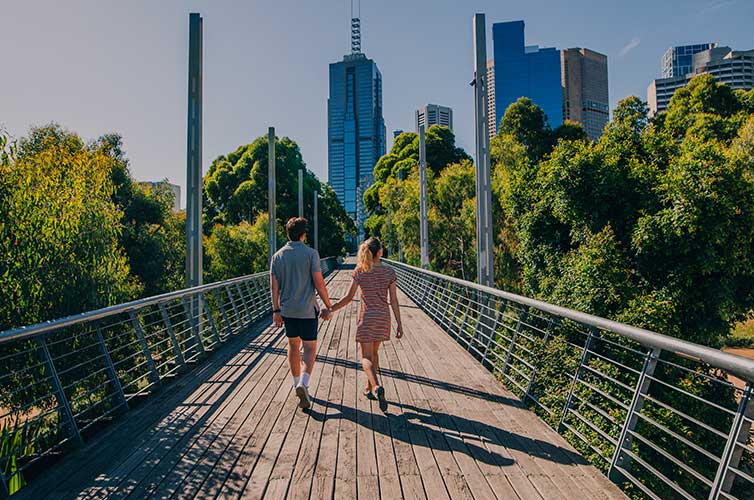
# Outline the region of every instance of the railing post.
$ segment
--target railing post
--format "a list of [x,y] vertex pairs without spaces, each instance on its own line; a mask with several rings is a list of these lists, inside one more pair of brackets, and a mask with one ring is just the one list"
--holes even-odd
[[261,285],[260,280],[256,279],[253,282],[258,298],[259,296],[258,311],[259,318],[265,315],[271,307],[270,303],[270,299],[269,295],[265,294],[264,287]]
[[615,481],[618,476],[617,467],[623,467],[624,458],[622,451],[629,448],[632,440],[631,433],[634,429],[636,424],[651,382],[658,360],[661,354],[661,349],[655,348],[648,351],[645,357],[642,370],[637,381],[630,405],[625,418],[622,428],[611,462],[608,472],[608,477]]
[[220,336],[213,317],[212,312],[209,308],[204,293],[199,293],[199,299],[205,312],[208,321],[214,337],[215,337],[217,343],[222,343],[223,341],[222,337]]
[[185,369],[185,359],[179,342],[176,336],[166,308],[164,302],[160,302],[158,306],[160,311],[163,322],[164,323],[173,347],[174,354],[176,361],[181,369]]
[[229,318],[226,312],[223,301],[221,299],[221,294],[219,293],[219,289],[214,289],[212,292],[218,304],[223,321],[225,330],[225,335],[228,336],[232,334],[232,329]]
[[570,407],[576,385],[579,379],[580,372],[583,366],[588,362],[589,356],[588,357],[589,351],[596,336],[594,327],[590,329],[582,351],[579,364],[576,368],[567,396],[557,429],[559,433],[563,431],[563,425]]
[[[535,364],[534,368],[533,368],[529,377],[525,393],[525,398],[531,398],[531,390],[533,386],[535,377],[537,372],[537,365]],[[545,334],[542,341],[543,346],[545,346],[549,340],[550,335],[549,331],[554,323],[554,318],[551,316],[545,328]]]
[[96,327],[95,329],[98,342],[102,350],[103,355],[107,368],[108,374],[120,404],[121,409],[124,412],[129,410],[129,406],[116,371],[114,364],[108,350],[100,327]]
[[488,370],[492,368],[494,373],[494,364],[488,360],[488,356],[491,345],[496,341],[497,335],[497,329],[501,319],[507,307],[507,300],[502,298],[499,306],[498,306],[493,324],[491,326],[491,331],[486,343],[484,351],[483,360],[487,365]]
[[710,500],[718,499],[721,492],[728,492],[733,484],[734,476],[728,472],[730,467],[737,467],[743,451],[742,445],[745,445],[748,441],[751,428],[751,424],[747,422],[744,417],[751,418],[754,416],[754,383],[748,382],[740,401],[726,444],[709,496]]
[[243,311],[243,315],[245,316],[244,327],[253,321],[249,311],[248,305],[244,297],[243,291],[240,286],[239,282],[235,282],[235,287],[239,295],[239,297]]
[[256,288],[252,289],[250,282],[247,280],[242,283],[246,289],[251,301],[252,309],[252,317],[255,322],[259,316],[259,299]]
[[523,325],[526,320],[528,313],[526,310],[520,312],[516,328],[511,336],[511,341],[507,351],[506,356],[501,373],[506,374],[511,363],[517,340],[519,334],[523,327]]
[[[468,350],[471,351],[472,342],[478,346],[482,345],[481,339],[484,335],[483,331],[487,325],[489,327],[489,319],[486,315],[486,311],[489,307],[490,298],[486,294],[482,294],[482,292],[477,292],[479,311],[479,313],[473,335],[468,346]],[[488,332],[489,328],[487,328]]]
[[131,311],[129,315],[133,327],[141,346],[144,357],[145,356],[150,372],[149,378],[154,385],[158,387],[161,385],[159,374],[146,339],[146,337],[139,319],[135,312]]
[[225,289],[235,314],[238,328],[239,331],[243,325],[243,321],[242,320],[237,306],[234,299],[229,285],[225,285]]
[[427,296],[429,287],[431,284],[431,278],[427,278],[429,279],[426,279],[427,283],[423,288],[424,288],[424,292],[420,301],[420,304],[423,308],[426,304]]
[[68,424],[70,436],[74,445],[77,446],[82,444],[83,440],[78,429],[70,403],[66,395],[47,344],[46,335],[37,340],[38,345],[42,353],[43,359],[49,371],[51,381],[58,405],[62,409],[65,420]]
[[[187,314],[195,342],[195,343],[199,356],[205,356],[205,351],[201,336],[201,326],[198,320],[192,313],[192,309],[191,305],[186,297],[182,297],[182,301],[186,315]],[[195,297],[191,297],[191,303],[193,303]]]
[[[450,324],[453,328],[449,328],[449,332],[452,336],[455,332],[456,338],[458,334],[458,330],[460,323],[457,322],[458,309],[460,304],[461,293],[456,294],[453,288],[453,284],[451,284],[450,292],[450,296],[457,295],[454,299],[454,305],[450,317]],[[452,332],[454,328],[456,331]]]

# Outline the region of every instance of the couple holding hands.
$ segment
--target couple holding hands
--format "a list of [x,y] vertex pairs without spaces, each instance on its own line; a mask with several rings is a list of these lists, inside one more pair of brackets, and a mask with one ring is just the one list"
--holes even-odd
[[[276,327],[284,326],[288,343],[287,354],[295,392],[299,400],[299,407],[305,410],[311,407],[311,397],[308,390],[309,381],[316,360],[318,316],[328,321],[335,312],[349,304],[361,288],[361,299],[356,334],[356,340],[361,346],[362,365],[367,377],[367,384],[363,392],[364,396],[376,398],[382,411],[386,411],[388,407],[384,389],[379,382],[379,347],[382,342],[390,340],[391,321],[390,314],[391,307],[397,323],[396,337],[401,339],[403,332],[399,305],[397,298],[396,274],[393,268],[381,264],[383,248],[379,239],[372,237],[363,242],[358,249],[358,260],[347,295],[333,305],[330,300],[321,270],[318,252],[305,244],[307,220],[303,218],[291,218],[286,225],[286,231],[289,241],[271,259],[270,274],[273,321]],[[317,293],[326,307],[321,312],[316,299]]]

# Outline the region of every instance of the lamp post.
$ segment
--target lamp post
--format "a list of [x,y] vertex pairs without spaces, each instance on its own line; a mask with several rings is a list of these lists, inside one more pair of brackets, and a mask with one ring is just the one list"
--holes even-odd
[[427,183],[426,160],[426,153],[425,134],[424,125],[419,125],[419,157],[420,179],[420,241],[421,267],[424,269],[429,269],[428,245],[427,198]]
[[275,154],[275,131],[274,127],[268,127],[268,190],[269,244],[269,259],[271,260],[277,250],[276,229],[276,197]]
[[488,122],[488,106],[486,52],[486,31],[485,14],[476,13],[473,20],[474,52],[474,80],[472,84],[474,88],[476,152],[476,201],[477,263],[477,275],[478,283],[487,286],[494,286],[493,265],[493,255],[491,194]]

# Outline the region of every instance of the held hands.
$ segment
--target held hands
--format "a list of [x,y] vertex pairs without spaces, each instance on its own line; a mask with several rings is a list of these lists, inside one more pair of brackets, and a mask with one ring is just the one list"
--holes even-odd
[[333,313],[331,309],[327,308],[324,309],[320,311],[320,318],[323,320],[329,320],[332,316]]
[[277,327],[279,328],[283,326],[283,319],[280,313],[276,311],[273,315],[273,324]]

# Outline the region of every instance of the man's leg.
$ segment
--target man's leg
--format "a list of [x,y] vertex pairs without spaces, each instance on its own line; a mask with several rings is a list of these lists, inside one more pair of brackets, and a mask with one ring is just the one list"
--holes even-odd
[[317,346],[317,340],[311,341],[303,341],[303,349],[304,351],[303,356],[304,372],[301,381],[304,386],[308,387],[309,383],[309,378],[312,374],[316,358]]
[[288,343],[287,354],[290,371],[293,378],[294,389],[299,384],[301,373],[301,352],[300,354],[301,340],[299,337],[288,337]]

